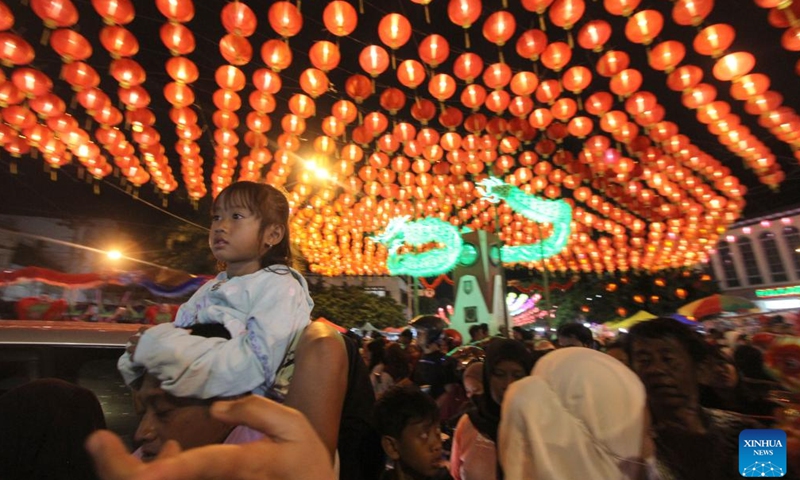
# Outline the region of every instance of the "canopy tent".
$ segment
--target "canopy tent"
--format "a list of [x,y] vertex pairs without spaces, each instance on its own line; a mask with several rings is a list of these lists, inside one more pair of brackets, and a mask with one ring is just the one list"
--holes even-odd
[[330,326],[336,330],[341,333],[343,333],[347,332],[347,329],[332,322],[323,317],[320,317],[315,320],[316,321],[326,324]]
[[678,313],[687,317],[699,319],[722,313],[741,313],[757,311],[759,310],[756,304],[752,301],[746,298],[736,296],[719,294],[715,294],[691,302],[679,308]]
[[380,331],[379,329],[374,326],[369,322],[365,322],[359,329],[360,331],[365,332]]
[[[800,154],[800,131],[792,52],[798,49],[793,25],[800,12],[800,2],[737,2],[689,1],[659,2],[574,0],[321,2],[277,2],[109,1],[31,0],[27,2],[0,2],[0,64],[0,140],[5,168],[79,175],[99,185],[102,179],[150,195],[151,186],[164,198],[204,201],[235,179],[263,181],[289,188],[292,236],[313,272],[328,275],[385,275],[388,248],[371,240],[394,219],[435,217],[454,226],[498,232],[505,247],[526,247],[551,237],[555,223],[535,218],[525,208],[533,198],[570,202],[573,216],[560,224],[566,244],[545,261],[520,262],[555,271],[596,272],[681,268],[705,260],[721,233],[741,216],[748,187],[756,193],[777,190]],[[514,196],[501,200],[480,188],[489,175],[504,181]],[[429,247],[439,239],[427,236],[418,242]],[[756,61],[753,52],[770,52]]]
[[657,316],[649,312],[641,310],[631,316],[624,319],[620,321],[607,326],[608,328],[617,329],[627,329],[640,322],[652,319],[657,318]]

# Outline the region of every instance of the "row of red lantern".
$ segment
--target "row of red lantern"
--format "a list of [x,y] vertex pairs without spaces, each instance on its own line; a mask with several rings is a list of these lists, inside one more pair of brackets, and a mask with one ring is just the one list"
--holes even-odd
[[[800,3],[792,0],[754,0],[757,6],[770,10],[768,17],[769,23],[776,28],[785,29],[781,38],[781,44],[785,50],[796,52],[800,50]],[[795,67],[796,74],[800,75],[800,59],[797,60]]]

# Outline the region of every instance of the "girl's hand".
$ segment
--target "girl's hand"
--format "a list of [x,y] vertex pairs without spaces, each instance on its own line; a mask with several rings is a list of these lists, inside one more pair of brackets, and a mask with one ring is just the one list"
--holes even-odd
[[132,335],[128,340],[128,343],[126,347],[126,352],[130,354],[132,360],[134,359],[134,355],[139,341],[142,335],[147,329],[149,327],[140,327],[136,334]]

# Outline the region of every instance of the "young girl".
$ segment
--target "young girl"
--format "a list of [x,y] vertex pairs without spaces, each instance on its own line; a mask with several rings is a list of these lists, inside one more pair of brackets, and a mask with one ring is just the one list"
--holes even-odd
[[[131,384],[146,370],[161,381],[161,388],[174,396],[207,398],[232,395],[247,391],[280,399],[285,395],[293,369],[293,351],[301,333],[309,323],[313,305],[305,279],[292,268],[288,224],[289,207],[286,197],[272,186],[248,182],[237,182],[224,189],[213,203],[209,245],[216,259],[225,265],[225,271],[201,287],[179,310],[174,323],[161,324],[146,330],[131,349],[119,359],[118,366],[127,384]],[[232,339],[194,337],[184,328],[196,323],[221,323],[231,332]]]

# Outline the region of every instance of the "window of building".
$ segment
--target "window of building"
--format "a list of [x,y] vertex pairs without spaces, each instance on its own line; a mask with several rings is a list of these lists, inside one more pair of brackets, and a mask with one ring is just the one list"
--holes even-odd
[[741,286],[740,282],[738,278],[738,274],[729,245],[727,241],[720,241],[718,248],[718,253],[726,283],[728,287],[737,287]]
[[768,266],[770,273],[773,282],[783,282],[788,280],[787,274],[781,259],[780,253],[775,234],[766,230],[759,236],[761,247],[767,259]]
[[784,239],[790,251],[793,260],[793,264],[797,276],[800,277],[800,252],[796,251],[800,248],[800,232],[796,227],[788,226],[783,228]]
[[763,280],[759,270],[758,265],[753,248],[752,243],[748,237],[742,236],[737,239],[737,245],[741,254],[747,278],[748,285],[756,285],[763,284]]

